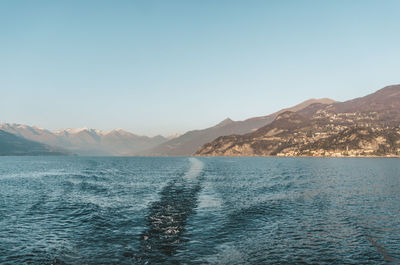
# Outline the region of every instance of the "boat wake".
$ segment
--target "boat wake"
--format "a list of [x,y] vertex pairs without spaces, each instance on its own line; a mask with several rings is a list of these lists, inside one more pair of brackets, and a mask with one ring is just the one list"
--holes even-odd
[[170,262],[174,260],[174,255],[182,244],[187,240],[184,236],[185,227],[188,217],[193,214],[198,202],[197,201],[198,194],[201,189],[201,180],[204,164],[198,158],[188,158],[191,164],[189,170],[184,174],[173,180],[167,185],[163,189],[160,194],[160,200],[155,202],[151,205],[146,224],[146,229],[141,235],[140,239],[141,241],[138,254],[134,257],[138,263],[147,264]]

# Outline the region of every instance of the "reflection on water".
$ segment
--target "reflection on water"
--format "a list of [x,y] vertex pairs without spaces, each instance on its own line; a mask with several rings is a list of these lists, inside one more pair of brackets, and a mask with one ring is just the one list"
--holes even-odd
[[0,263],[10,264],[244,264],[400,264],[400,164],[397,159],[252,158],[95,158],[73,157],[0,157]]

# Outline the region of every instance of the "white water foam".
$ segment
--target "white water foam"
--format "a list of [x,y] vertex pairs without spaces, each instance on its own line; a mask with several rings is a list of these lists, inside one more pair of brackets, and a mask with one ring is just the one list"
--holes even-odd
[[188,161],[192,164],[191,165],[188,171],[184,176],[186,178],[194,178],[198,177],[201,173],[204,167],[204,163],[198,159],[193,157],[192,157],[188,159],[190,160]]
[[206,211],[208,210],[208,211],[212,208],[216,209],[222,207],[222,200],[212,193],[212,192],[216,192],[210,187],[204,187],[205,191],[201,192],[199,196],[199,202],[197,208],[198,209]]

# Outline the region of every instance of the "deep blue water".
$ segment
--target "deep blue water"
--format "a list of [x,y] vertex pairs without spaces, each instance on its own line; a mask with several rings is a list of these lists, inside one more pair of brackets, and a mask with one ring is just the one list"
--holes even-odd
[[400,159],[285,158],[137,158],[39,157],[0,157],[0,264],[400,264]]

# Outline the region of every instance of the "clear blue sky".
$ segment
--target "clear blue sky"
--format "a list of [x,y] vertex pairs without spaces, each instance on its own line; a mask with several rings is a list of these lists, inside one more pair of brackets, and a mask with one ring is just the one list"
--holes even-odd
[[122,128],[140,134],[169,134],[211,126],[227,117],[238,120],[267,114],[310,98],[328,97],[338,100],[345,100],[368,94],[386,85],[400,83],[400,1],[337,0],[333,1],[251,1],[220,1],[216,0],[188,1],[82,1],[28,1],[0,0],[0,122],[14,122],[54,129],[73,127],[88,127],[102,129]]

